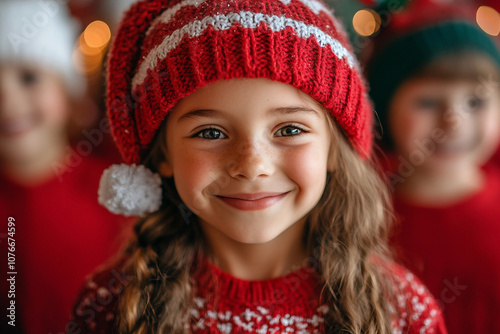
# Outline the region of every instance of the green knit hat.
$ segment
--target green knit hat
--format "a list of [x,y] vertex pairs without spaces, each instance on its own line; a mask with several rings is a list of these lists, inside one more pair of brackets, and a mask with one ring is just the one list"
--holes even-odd
[[388,114],[391,101],[398,88],[407,80],[415,76],[435,59],[446,54],[454,54],[466,51],[475,51],[490,56],[500,69],[500,53],[497,46],[493,40],[476,25],[474,13],[469,8],[425,2],[418,2],[414,1],[409,8],[391,18],[390,25],[376,37],[374,50],[367,64],[367,76],[370,86],[370,95],[383,128],[382,143],[389,148],[393,146],[388,130]]

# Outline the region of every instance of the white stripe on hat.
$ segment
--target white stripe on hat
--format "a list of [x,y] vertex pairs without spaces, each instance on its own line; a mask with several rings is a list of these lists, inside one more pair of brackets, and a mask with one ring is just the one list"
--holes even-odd
[[[137,86],[142,84],[146,78],[148,70],[152,70],[156,67],[158,60],[165,59],[170,52],[177,47],[186,34],[191,38],[199,37],[210,25],[215,30],[222,31],[230,29],[235,23],[239,23],[244,29],[255,29],[263,22],[268,25],[270,29],[276,32],[282,31],[289,27],[293,29],[300,38],[307,39],[313,35],[321,47],[329,46],[336,56],[340,59],[345,59],[350,67],[358,69],[358,65],[356,59],[340,42],[313,25],[308,25],[303,22],[284,17],[279,17],[275,15],[269,15],[244,11],[237,13],[230,13],[226,15],[219,15],[209,16],[202,19],[191,22],[176,30],[171,34],[165,37],[162,43],[154,47],[149,53],[138,69],[136,74],[132,80],[132,88],[134,91]],[[170,11],[166,17],[170,20]]]
[[192,6],[196,7],[209,0],[185,0],[164,11],[161,15],[154,19],[151,25],[146,34],[147,35],[160,23],[167,23],[174,17],[177,12],[183,8],[188,6]]

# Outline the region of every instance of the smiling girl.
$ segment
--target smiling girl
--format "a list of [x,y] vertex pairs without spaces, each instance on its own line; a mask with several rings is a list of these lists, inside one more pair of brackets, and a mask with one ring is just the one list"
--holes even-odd
[[101,181],[100,202],[113,211],[141,216],[136,225],[136,236],[116,263],[91,277],[77,302],[71,326],[83,332],[158,333],[313,333],[334,332],[367,333],[418,332],[445,333],[441,315],[434,299],[412,274],[391,262],[385,247],[390,212],[387,191],[369,161],[371,146],[371,110],[357,63],[338,23],[322,2],[309,0],[213,1],[141,1],[128,12],[116,38],[109,66],[108,108],[116,142],[126,163],[108,170]]

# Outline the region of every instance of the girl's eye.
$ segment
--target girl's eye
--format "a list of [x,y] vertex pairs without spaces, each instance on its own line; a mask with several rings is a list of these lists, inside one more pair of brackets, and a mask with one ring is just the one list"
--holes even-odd
[[210,128],[202,130],[196,134],[195,135],[194,137],[199,137],[205,139],[213,140],[218,139],[222,139],[227,138],[222,132],[216,129]]
[[467,102],[467,106],[470,111],[473,111],[481,109],[484,104],[484,100],[481,99],[476,97],[471,97]]
[[33,85],[37,83],[38,78],[37,74],[32,71],[28,70],[26,70],[22,72],[20,76],[20,80],[22,85],[28,87]]
[[297,127],[293,126],[287,126],[278,130],[276,134],[277,137],[291,137],[299,135],[304,132],[303,130]]
[[427,98],[421,97],[423,98],[419,98],[416,102],[416,106],[420,109],[427,110],[435,110],[439,108],[440,108],[440,101],[437,99],[431,98]]

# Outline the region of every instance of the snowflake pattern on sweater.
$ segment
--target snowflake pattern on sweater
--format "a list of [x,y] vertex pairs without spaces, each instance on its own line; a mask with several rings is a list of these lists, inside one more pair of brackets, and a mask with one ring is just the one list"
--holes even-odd
[[[269,334],[282,333],[282,327],[284,327],[285,333],[292,331],[297,334],[320,333],[320,328],[324,321],[321,316],[315,315],[309,318],[305,317],[288,314],[282,315],[273,315],[271,310],[257,305],[254,310],[247,308],[241,314],[235,314],[231,311],[219,312],[207,309],[207,300],[196,297],[195,302],[196,308],[191,309],[191,314],[196,320],[191,326],[193,332],[200,332],[204,333],[212,330],[216,328],[220,333],[233,333],[236,327],[243,332],[263,334]],[[328,306],[321,306],[316,310],[324,314],[328,311]]]
[[[250,281],[242,280],[224,272],[207,260],[193,276],[197,284],[197,295],[194,299],[194,306],[190,311],[193,320],[189,326],[192,333],[253,333],[264,334],[293,333],[297,334],[316,333],[325,333],[323,316],[328,312],[328,306],[317,303],[321,288],[318,275],[310,268],[302,268],[280,278],[262,281]],[[398,299],[389,304],[389,310],[393,316],[393,334],[409,333],[414,334],[421,333],[442,334],[446,332],[440,309],[434,299],[416,277],[405,269],[396,265],[391,265]],[[78,300],[69,326],[83,333],[116,333],[116,308],[120,293],[132,277],[116,269],[111,269],[97,274],[88,280]]]

